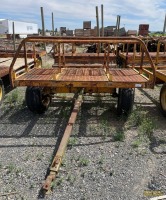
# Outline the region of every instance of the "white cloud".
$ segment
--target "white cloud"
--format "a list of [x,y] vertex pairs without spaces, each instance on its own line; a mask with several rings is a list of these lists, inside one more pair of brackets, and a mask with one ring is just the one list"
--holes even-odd
[[101,17],[100,8],[101,4],[105,5],[104,6],[104,22],[105,26],[110,25],[116,25],[116,16],[119,15],[121,16],[121,26],[125,25],[126,29],[138,29],[139,24],[144,23],[150,23],[150,30],[162,30],[163,28],[166,9],[166,4],[165,0],[141,0],[137,1],[129,0],[102,0],[86,0],[82,1],[74,0],[60,0],[62,1],[54,0],[42,0],[38,1],[26,0],[28,1],[18,0],[16,2],[12,0],[1,0],[0,13],[1,13],[0,18],[7,18],[15,20],[30,21],[38,23],[40,28],[41,24],[40,7],[42,6],[44,10],[45,24],[46,29],[51,29],[51,13],[54,12],[55,23],[55,27],[65,26],[71,29],[82,28],[83,21],[89,20],[92,21],[92,26],[95,26],[96,20],[96,14],[95,7],[98,6],[99,10],[99,14]]

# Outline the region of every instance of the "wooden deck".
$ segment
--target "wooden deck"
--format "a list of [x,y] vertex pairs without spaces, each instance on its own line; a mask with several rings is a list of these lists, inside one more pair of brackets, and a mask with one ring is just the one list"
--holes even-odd
[[[3,50],[5,51],[1,50],[0,51],[0,58],[3,58],[14,57],[15,53],[15,51],[13,50]],[[41,57],[45,55],[46,55],[46,51],[36,51],[36,53],[37,57]],[[27,57],[29,58],[33,58],[34,56],[33,50],[28,52],[27,53]],[[26,57],[25,56],[23,51],[19,53],[19,57],[22,58]]]
[[12,57],[5,58],[1,58],[0,56],[0,64],[13,59]]
[[[0,78],[1,78],[9,74],[9,68],[11,64],[13,58],[0,58]],[[18,58],[15,63],[14,66],[14,70],[15,70],[25,65],[25,62],[23,58]],[[34,59],[32,59],[28,58],[27,60],[28,64],[29,64],[33,63]]]
[[[136,62],[136,63],[141,61],[141,53],[139,52],[135,52],[137,53],[129,52],[126,56],[126,52],[121,52],[120,54],[119,52],[119,56],[125,60],[127,60],[128,63],[131,63]],[[156,53],[158,52],[149,52],[149,53],[151,57],[154,62],[161,62],[166,61],[166,53],[164,52],[159,52],[159,54]],[[144,54],[144,59],[142,60],[147,61],[148,61],[148,59]]]
[[135,87],[133,86],[138,83],[141,84],[145,84],[148,80],[142,76],[132,69],[113,69],[109,70],[109,73],[112,78],[113,79],[109,80],[108,75],[104,69],[105,68],[92,68],[88,67],[90,68],[62,68],[60,73],[59,74],[59,69],[53,69],[35,68],[25,74],[22,75],[17,78],[16,78],[15,82],[17,85],[24,86],[30,85],[33,86],[39,86],[60,87],[68,87],[68,85],[72,85],[74,87],[89,87],[89,85],[93,86],[94,87],[114,87],[114,84],[118,83],[122,87],[127,84],[131,84],[131,87]]
[[142,83],[140,82],[144,83],[147,82],[147,79],[146,79],[135,71],[136,70],[130,69],[111,69],[110,72],[112,75],[112,81],[115,82],[120,82],[124,83],[122,82],[137,83]]
[[156,77],[165,82],[166,82],[166,69],[159,69],[161,70],[156,70]]
[[[21,66],[25,65],[25,62],[23,58],[18,58],[15,63],[14,66],[14,70],[19,68]],[[0,63],[0,70],[2,65],[3,66],[4,66],[9,68],[11,64],[12,60],[13,59],[9,59],[9,60],[4,61],[6,62]],[[28,58],[27,61],[27,63],[30,63],[34,61],[34,59]]]

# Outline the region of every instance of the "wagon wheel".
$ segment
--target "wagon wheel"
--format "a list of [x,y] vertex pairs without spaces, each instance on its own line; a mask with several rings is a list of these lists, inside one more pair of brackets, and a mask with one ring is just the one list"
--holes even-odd
[[2,102],[4,97],[4,87],[2,79],[0,79],[0,106]]
[[124,114],[128,115],[131,111],[133,107],[134,99],[134,93],[135,95],[134,89],[130,88],[124,89],[119,88],[118,100],[117,107],[117,114],[120,115]]
[[164,83],[160,91],[160,105],[162,114],[166,117],[166,83]]
[[52,99],[50,95],[49,94],[45,94],[43,93],[43,89],[39,87],[27,87],[25,97],[26,102],[27,106],[29,109],[31,111],[35,113],[41,114],[45,112],[48,108],[50,104]]

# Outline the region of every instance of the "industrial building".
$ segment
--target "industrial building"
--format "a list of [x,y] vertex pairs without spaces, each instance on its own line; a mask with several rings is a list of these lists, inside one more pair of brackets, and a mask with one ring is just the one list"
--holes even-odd
[[34,34],[38,34],[38,25],[34,23],[25,22],[19,21],[10,20],[6,19],[1,19],[0,22],[0,34],[12,35],[13,33],[13,23],[14,21],[14,26],[15,34],[18,35],[23,36],[23,35],[25,36]]

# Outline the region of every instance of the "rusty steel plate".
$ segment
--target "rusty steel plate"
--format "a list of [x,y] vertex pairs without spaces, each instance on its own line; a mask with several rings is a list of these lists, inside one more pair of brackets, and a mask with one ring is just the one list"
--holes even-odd
[[[62,81],[64,82],[69,81],[73,82],[80,81],[91,82],[95,81],[100,82],[100,81],[105,82],[109,81],[107,76],[106,73],[103,68],[62,68],[62,72],[58,74],[58,69],[33,69],[25,74],[17,78],[18,81],[25,80],[31,80],[35,81],[42,80],[55,80],[55,75],[57,75],[56,81]],[[112,76],[112,81],[115,82],[147,82],[147,80],[132,69],[112,69],[108,71]]]
[[[125,51],[125,53],[123,52],[118,54],[123,58],[126,59],[126,57],[129,59],[133,59],[134,55],[135,57],[135,59],[141,59],[141,53],[140,52],[136,52],[135,54],[132,52],[128,52],[127,56]],[[166,54],[163,52],[159,52],[158,56],[157,53],[157,52],[149,52],[150,55],[152,59],[156,59],[157,55],[159,59],[161,58],[166,60]],[[144,58],[146,58],[148,57],[144,55]]]
[[139,82],[147,82],[148,80],[143,77],[135,71],[132,69],[112,69],[111,68],[110,73],[112,76],[112,81],[115,82],[134,82],[132,83],[136,82],[134,83]]
[[62,68],[62,73],[60,73],[57,79],[57,81],[108,81],[108,79],[105,73],[104,69],[100,68],[64,68],[63,70]]
[[25,74],[17,78],[17,80],[35,80],[33,81],[38,80],[53,80],[55,75],[58,73],[58,69],[40,69],[42,68],[34,69],[36,68],[33,69]]

